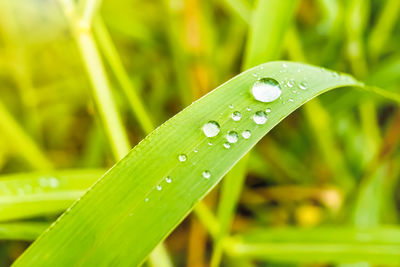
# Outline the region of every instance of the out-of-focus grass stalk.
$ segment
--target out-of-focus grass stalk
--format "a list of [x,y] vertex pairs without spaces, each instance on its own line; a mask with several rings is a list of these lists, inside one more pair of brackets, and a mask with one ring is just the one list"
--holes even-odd
[[224,0],[225,3],[236,13],[248,24],[252,23],[251,22],[252,13],[252,9],[249,3],[249,2],[242,0]]
[[[310,125],[313,132],[319,148],[326,162],[333,174],[335,180],[344,187],[346,191],[353,187],[353,179],[336,144],[335,138],[332,134],[333,132],[330,125],[332,125],[328,111],[323,106],[320,101],[316,98],[304,105],[304,113]],[[307,62],[307,60],[296,29],[293,26],[286,37],[286,48],[291,59],[297,61]]]
[[370,33],[368,40],[368,49],[369,55],[372,59],[376,61],[382,53],[384,47],[388,40],[393,29],[396,25],[396,23],[399,19],[400,5],[400,1],[396,0],[386,0],[385,4],[379,15],[378,19],[376,23],[373,27]]
[[[104,124],[105,129],[108,135],[114,155],[117,160],[121,159],[127,154],[130,149],[130,145],[115,104],[110,84],[106,74],[102,60],[95,41],[90,30],[90,25],[81,24],[80,18],[76,16],[74,4],[71,0],[60,0],[70,24],[71,30],[75,38],[82,56],[91,81],[93,86],[93,91],[97,106]],[[167,267],[172,265],[165,248],[161,244],[150,254],[150,264],[154,263],[153,266],[160,266]],[[99,6],[94,2],[90,0],[89,7]],[[89,13],[95,11],[94,7]],[[92,17],[93,14],[87,17]]]
[[100,16],[97,16],[94,20],[93,28],[100,47],[106,59],[110,65],[111,69],[114,73],[120,85],[128,100],[131,110],[136,117],[144,132],[146,134],[150,133],[154,128],[153,123],[150,116],[145,107],[142,100],[138,96],[136,91],[132,84],[113,43],[105,25]]
[[130,148],[129,142],[116,107],[112,93],[112,90],[103,65],[102,60],[94,39],[90,31],[90,27],[80,27],[80,20],[75,14],[75,10],[74,3],[69,0],[60,0],[70,24],[71,30],[76,41],[80,52],[83,58],[83,62],[89,75],[93,90],[93,94],[102,120],[112,148],[113,153],[116,159],[120,159],[126,155]]
[[[256,2],[256,6],[250,26],[249,33],[247,40],[246,52],[242,69],[244,70],[264,62],[279,58],[284,36],[290,24],[297,5],[297,0],[286,1],[272,0],[260,0]],[[218,219],[220,223],[220,230],[214,243],[214,248],[211,261],[211,267],[219,266],[222,257],[223,249],[223,242],[224,238],[229,232],[238,200],[243,187],[247,171],[249,154],[246,154],[227,175],[223,182],[221,190],[220,202],[218,208]]]
[[52,164],[44,153],[36,144],[25,132],[11,115],[0,101],[0,123],[2,135],[7,138],[9,144],[34,168],[38,170],[46,170],[52,168]]
[[[370,9],[368,0],[352,0],[347,3],[346,18],[347,51],[347,56],[350,62],[351,69],[357,78],[365,78],[368,74],[366,58],[363,42],[363,38],[365,30],[368,24],[369,9]],[[377,123],[376,107],[372,99],[366,99],[359,105],[359,110],[361,118],[361,123],[365,140],[363,164],[367,163],[371,159],[378,149],[380,141],[380,135],[379,126]]]

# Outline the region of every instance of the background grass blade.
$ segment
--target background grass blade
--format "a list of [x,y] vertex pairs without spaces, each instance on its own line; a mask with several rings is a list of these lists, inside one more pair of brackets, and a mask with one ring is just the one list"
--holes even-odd
[[245,234],[226,240],[225,244],[228,252],[232,257],[247,257],[264,260],[290,262],[301,262],[316,263],[320,262],[341,263],[346,263],[358,261],[376,263],[398,264],[400,261],[400,245],[399,241],[400,229],[397,227],[380,227],[360,229],[354,228],[337,228],[293,229],[255,230],[251,233]]
[[[199,200],[216,185],[223,175],[271,129],[285,117],[301,105],[316,96],[333,88],[347,86],[363,86],[348,75],[337,75],[327,70],[308,65],[286,62],[273,62],[261,65],[237,76],[187,108],[158,128],[139,144],[122,160],[111,169],[43,235],[16,261],[15,266],[76,265],[134,265],[143,262],[151,251],[188,213]],[[250,89],[258,77],[270,77],[279,81],[282,88],[282,96],[277,101],[267,104],[255,100],[250,93]],[[250,130],[252,134],[250,139],[244,139],[240,136],[238,142],[232,145],[228,151],[224,146],[226,132],[234,129],[240,134],[245,130]],[[221,130],[218,136],[208,139],[201,130],[202,126],[210,120],[215,120],[220,124]],[[252,118],[253,113],[271,108],[266,125],[256,125]],[[296,84],[307,84],[305,91],[299,88],[291,89],[287,84],[288,78],[296,80]],[[231,114],[234,110],[242,113],[242,118],[239,122],[231,120]],[[206,170],[211,174],[208,180],[201,175]],[[177,158],[183,153],[188,159],[182,162]],[[141,244],[132,250],[130,244]]]

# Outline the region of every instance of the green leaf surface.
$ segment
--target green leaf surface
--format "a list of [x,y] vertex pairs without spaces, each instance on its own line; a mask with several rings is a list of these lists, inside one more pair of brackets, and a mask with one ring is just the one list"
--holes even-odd
[[234,236],[225,241],[226,249],[230,256],[237,258],[249,258],[263,260],[270,260],[282,262],[301,262],[316,263],[320,262],[341,263],[348,263],[360,261],[374,263],[388,263],[392,264],[400,262],[400,228],[391,226],[367,228],[331,227],[308,229],[291,228],[271,229],[267,230],[263,229],[257,229],[245,234]]
[[[204,197],[218,182],[229,169],[243,156],[270,130],[284,118],[308,100],[324,92],[337,87],[363,85],[350,77],[308,65],[286,62],[270,62],[251,69],[237,76],[194,103],[154,131],[140,143],[123,159],[111,169],[79,200],[69,209],[16,261],[15,266],[134,266],[143,262],[156,245],[168,235],[183,219],[198,201]],[[282,94],[278,100],[270,103],[265,103],[255,100],[251,93],[251,88],[258,78],[273,78],[280,82]],[[202,126],[211,120],[219,122],[222,131],[215,137],[207,138],[202,131]],[[264,111],[271,108],[266,124],[258,125],[253,120],[253,114],[258,111]],[[228,149],[224,147],[225,137],[228,131],[236,131],[239,135],[239,140]],[[232,120],[231,113],[238,110],[242,116],[240,121]],[[251,137],[245,140],[241,134],[245,130],[251,131]],[[178,157],[183,154],[187,156],[186,161],[181,162]],[[288,84],[291,78],[297,84],[291,88]],[[207,180],[202,174],[206,170],[211,174]],[[306,84],[304,90],[298,87],[301,83]]]

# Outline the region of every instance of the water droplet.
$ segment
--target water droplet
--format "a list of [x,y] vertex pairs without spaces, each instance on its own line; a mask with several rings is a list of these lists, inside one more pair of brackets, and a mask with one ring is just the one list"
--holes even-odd
[[145,202],[148,202],[149,200],[149,198],[147,198],[146,197]]
[[269,109],[268,107],[265,111],[266,113],[270,113],[271,111],[270,107]]
[[234,121],[239,121],[241,118],[241,113],[238,111],[236,111],[232,113],[231,116]]
[[202,172],[202,176],[207,179],[208,179],[212,176],[211,175],[210,171],[206,170]]
[[233,109],[234,107],[232,103],[231,105],[230,103],[229,108]]
[[180,156],[178,157],[180,162],[185,162],[187,160],[187,156],[184,154],[180,154],[182,155],[178,155]]
[[210,142],[208,142],[208,145],[210,146],[214,145]]
[[209,121],[209,122],[203,125],[202,129],[204,134],[208,137],[213,137],[217,135],[220,131],[220,125],[215,121]]
[[269,78],[262,78],[253,85],[252,89],[252,93],[255,99],[262,102],[271,102],[279,98],[281,94],[281,88],[279,84],[275,79]]
[[303,90],[305,90],[309,87],[308,86],[307,82],[302,82],[299,84],[299,88]]
[[288,100],[291,102],[295,101],[291,98]]
[[171,176],[167,176],[165,179],[167,183],[171,183],[172,181],[173,180],[169,177]]
[[253,119],[255,123],[261,125],[261,124],[265,124],[267,120],[267,114],[263,111],[258,111],[253,115]]
[[162,190],[162,186],[161,185],[157,185],[156,187],[158,191],[161,191]]
[[283,63],[282,66],[283,68],[287,68],[287,64],[285,63]]
[[255,73],[252,74],[253,77],[257,77],[257,74]]
[[231,148],[230,147],[230,143],[228,142],[224,143],[223,146],[227,149]]
[[198,151],[198,149],[194,149],[194,153],[197,153]]
[[251,111],[251,108],[249,107],[246,108],[247,111]]
[[251,132],[248,130],[246,130],[242,132],[242,137],[245,139],[247,139],[251,137]]
[[238,136],[237,132],[233,131],[229,131],[226,136],[227,141],[230,143],[236,143],[238,140],[239,134]]

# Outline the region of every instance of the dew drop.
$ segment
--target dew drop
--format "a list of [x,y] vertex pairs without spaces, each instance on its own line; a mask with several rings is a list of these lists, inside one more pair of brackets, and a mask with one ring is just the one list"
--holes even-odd
[[194,149],[194,153],[197,153],[198,151],[198,149]]
[[211,175],[210,171],[206,170],[202,172],[202,176],[206,179],[208,179],[212,176]]
[[148,202],[149,200],[149,198],[147,198],[146,197],[145,202]]
[[307,82],[302,82],[299,84],[299,88],[303,90],[305,90],[309,87],[308,86]]
[[161,185],[157,185],[156,187],[158,191],[161,191],[162,190],[162,186]]
[[255,99],[262,102],[270,102],[274,101],[280,97],[281,93],[281,88],[279,84],[275,79],[269,78],[263,78],[255,82],[252,88],[252,93]]
[[246,130],[242,132],[242,137],[245,139],[247,139],[251,137],[251,132],[248,130]]
[[265,124],[267,120],[267,114],[263,111],[258,111],[253,115],[253,119],[255,123],[261,125],[261,124]]
[[58,179],[54,177],[50,177],[52,178],[49,178],[48,182],[50,187],[53,188],[57,188],[59,185],[60,184]]
[[220,125],[215,121],[209,121],[209,122],[203,125],[202,129],[204,134],[208,137],[213,137],[217,135],[220,131]]
[[185,162],[187,160],[187,156],[184,154],[180,154],[182,155],[178,155],[180,156],[178,157],[180,162]]
[[230,143],[228,142],[226,142],[222,145],[227,149],[231,148],[230,147]]
[[268,107],[265,111],[266,113],[270,113],[271,111],[270,107],[269,109]]
[[249,107],[246,108],[247,111],[251,111],[251,108]]
[[230,103],[229,108],[233,109],[235,107],[233,106],[235,105],[231,104]]
[[239,121],[241,118],[241,113],[238,111],[236,111],[232,113],[231,116],[234,121]]
[[210,146],[214,145],[210,142],[208,142],[208,145]]
[[288,100],[291,102],[295,101],[291,98]]
[[282,66],[283,68],[287,68],[287,64],[285,63],[283,63]]
[[227,141],[230,143],[236,143],[238,140],[239,134],[238,136],[237,132],[233,131],[229,131],[226,136]]
[[172,181],[171,177],[169,176],[168,175],[165,179],[167,183],[171,183]]

